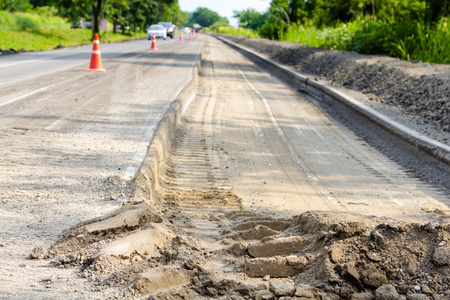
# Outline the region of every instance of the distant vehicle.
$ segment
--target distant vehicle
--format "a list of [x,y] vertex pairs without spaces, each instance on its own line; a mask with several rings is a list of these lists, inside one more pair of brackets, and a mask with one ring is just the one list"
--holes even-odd
[[167,38],[167,34],[166,29],[164,26],[157,24],[153,24],[152,26],[151,24],[147,30],[147,38],[148,40],[152,39],[153,33],[155,33],[155,37],[158,38],[163,38],[164,40]]
[[167,34],[168,37],[169,35],[172,39],[174,37],[175,25],[171,22],[158,22],[158,24],[162,25],[166,28]]
[[78,23],[79,24],[73,24],[72,22],[71,27],[72,28],[91,29],[92,27],[92,22],[90,21],[85,21],[81,18]]
[[185,27],[184,29],[183,27],[183,32],[186,33],[190,33],[190,28],[189,27]]

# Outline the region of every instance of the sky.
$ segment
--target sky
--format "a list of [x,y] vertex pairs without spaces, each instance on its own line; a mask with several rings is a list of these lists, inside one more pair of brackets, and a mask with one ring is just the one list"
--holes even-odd
[[229,21],[231,26],[237,26],[237,19],[232,18],[233,14],[233,10],[245,10],[249,8],[252,8],[261,13],[265,12],[270,6],[271,0],[178,0],[178,2],[182,11],[190,12],[194,12],[198,7],[204,7],[216,12],[221,16],[227,17]]

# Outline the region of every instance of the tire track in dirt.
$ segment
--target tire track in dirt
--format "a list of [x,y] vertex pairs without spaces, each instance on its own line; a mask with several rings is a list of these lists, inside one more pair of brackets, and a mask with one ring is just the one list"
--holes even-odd
[[217,237],[218,231],[223,224],[221,220],[231,211],[237,211],[241,209],[241,199],[232,193],[232,188],[228,181],[227,167],[230,159],[221,146],[220,137],[220,113],[216,108],[221,106],[221,101],[217,97],[217,89],[214,82],[211,78],[214,74],[209,48],[209,43],[205,43],[202,59],[202,68],[198,86],[199,92],[191,105],[186,109],[177,126],[167,160],[166,172],[162,176],[162,186],[161,193],[164,199],[163,204],[170,212],[169,218],[177,225],[196,236],[202,236]]

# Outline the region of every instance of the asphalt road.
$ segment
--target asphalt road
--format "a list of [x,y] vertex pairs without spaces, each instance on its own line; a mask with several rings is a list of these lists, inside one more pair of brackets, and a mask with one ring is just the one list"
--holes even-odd
[[[0,265],[0,294],[8,294],[22,290],[24,285],[30,290],[42,288],[35,280],[35,276],[57,276],[54,270],[42,271],[42,262],[35,263],[25,259],[34,246],[48,247],[63,231],[81,221],[100,216],[119,207],[128,199],[118,188],[133,177],[144,158],[156,127],[170,105],[192,77],[193,68],[199,57],[203,41],[202,36],[194,39],[157,41],[159,51],[150,51],[151,41],[144,40],[117,44],[100,44],[104,72],[88,72],[92,46],[6,56],[0,58],[0,229]],[[19,276],[21,264],[27,266],[28,277]],[[65,279],[68,274],[61,274]]]
[[[0,85],[9,84],[49,73],[66,70],[72,68],[88,68],[93,45],[85,45],[87,46],[72,47],[49,51],[26,52],[19,55],[8,55],[0,56]],[[126,54],[150,49],[151,45],[151,41],[145,40],[138,40],[121,43],[112,43],[100,44],[102,59],[108,59],[122,56]],[[175,39],[157,40],[158,45],[170,44],[179,41]]]

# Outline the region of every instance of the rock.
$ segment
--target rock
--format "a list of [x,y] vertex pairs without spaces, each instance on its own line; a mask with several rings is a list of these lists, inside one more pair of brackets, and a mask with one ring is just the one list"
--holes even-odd
[[221,242],[226,245],[232,245],[234,243],[233,239],[227,238],[226,238],[221,241]]
[[311,287],[303,286],[297,286],[296,289],[294,296],[301,298],[299,299],[312,299],[314,296],[312,292],[310,291]]
[[278,282],[274,281],[276,282],[271,282],[269,286],[269,291],[270,291],[277,296],[294,296],[294,295],[296,291],[294,284],[295,283],[283,281],[285,282]]
[[151,291],[162,290],[167,288],[176,287],[182,286],[188,284],[191,280],[190,272],[185,270],[169,267],[160,267],[147,270],[140,274],[138,279],[135,283],[134,286],[139,292],[143,293],[147,293]]
[[409,300],[431,300],[433,299],[428,296],[424,294],[411,294],[413,293],[409,294],[408,293],[407,298]]
[[218,292],[217,289],[216,289],[212,287],[208,287],[206,288],[206,292],[207,292],[209,296],[214,297],[218,296]]
[[275,295],[271,292],[267,290],[259,290],[261,291],[257,291],[255,296],[255,300],[270,300],[275,298]]
[[450,247],[441,247],[436,249],[435,250],[433,256],[433,261],[436,265],[441,266],[443,266],[450,265]]
[[343,258],[342,257],[342,253],[338,250],[334,248],[331,248],[329,252],[329,258],[332,263],[337,263],[339,259]]
[[232,255],[237,256],[241,256],[245,254],[247,250],[247,248],[241,243],[234,243],[229,249],[229,251]]
[[297,275],[302,267],[302,263],[299,259],[298,265],[294,264],[292,260],[288,260],[287,258],[282,258],[278,257],[276,258],[260,258],[252,259],[244,264],[244,271],[248,276],[255,277],[263,277],[267,275],[274,277],[285,277]]
[[397,286],[397,288],[398,292],[402,294],[406,294],[414,289],[414,286],[410,285],[401,285]]
[[371,238],[380,246],[383,248],[387,246],[387,239],[380,233],[376,230],[372,230],[370,233]]
[[421,288],[422,288],[422,292],[426,294],[431,294],[429,295],[433,294],[432,290],[427,286],[429,285],[422,285]]
[[35,247],[31,252],[29,255],[29,258],[32,259],[39,259],[43,257],[44,255],[44,249],[41,247]]
[[360,280],[360,276],[357,269],[356,268],[352,266],[348,266],[347,270],[347,274],[354,280],[358,281]]
[[373,300],[375,299],[375,295],[373,293],[369,292],[364,292],[362,293],[356,293],[352,295],[351,300]]
[[255,289],[254,287],[246,284],[240,283],[234,288],[234,292],[235,291],[241,294],[241,295],[248,296],[254,293]]
[[376,253],[367,253],[367,257],[371,260],[377,262],[381,261],[383,259]]
[[336,288],[335,292],[339,295],[341,299],[350,299],[351,296],[356,292],[353,286],[347,283],[343,283],[341,287],[340,288]]
[[365,284],[371,287],[378,288],[384,284],[387,284],[388,282],[386,275],[382,273],[378,272],[374,272],[370,274],[364,281]]
[[378,288],[375,292],[376,300],[397,300],[401,297],[400,296],[394,286],[386,284]]
[[58,256],[53,257],[51,261],[50,260],[50,264],[54,266],[58,266],[71,263],[71,259],[64,255],[56,255]]
[[225,231],[221,234],[225,234],[223,239],[228,238],[235,240],[239,239],[248,240],[258,240],[262,239],[266,237],[277,235],[279,231],[272,230],[272,229],[266,226],[262,225],[259,225],[255,227],[255,228],[232,233],[227,233],[227,231]]
[[289,255],[297,251],[302,249],[306,244],[306,240],[302,237],[298,236],[293,236],[291,237],[281,238],[250,244],[247,246],[249,254],[253,257],[267,257],[278,256]]
[[360,275],[357,269],[353,266],[347,266],[347,268],[346,272],[343,273],[343,278],[347,280],[353,285],[359,289],[362,287]]
[[263,277],[263,281],[269,281],[270,279],[270,275],[267,275]]

